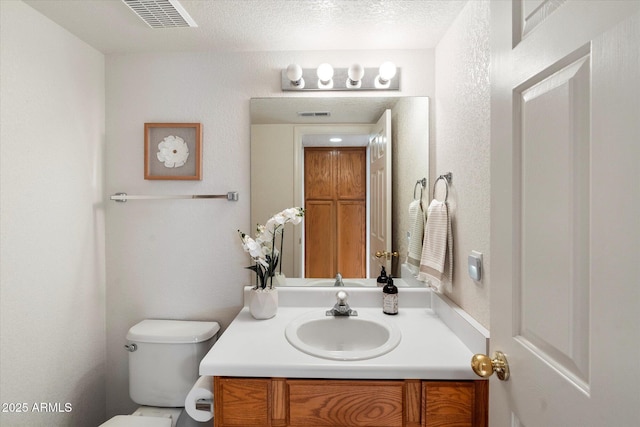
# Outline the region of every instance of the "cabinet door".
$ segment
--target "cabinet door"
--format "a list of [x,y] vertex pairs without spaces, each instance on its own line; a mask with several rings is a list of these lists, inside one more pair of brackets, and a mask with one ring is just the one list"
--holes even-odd
[[328,149],[319,148],[315,149],[305,149],[304,156],[304,168],[305,172],[304,183],[305,198],[315,200],[331,200],[335,198],[335,153]]
[[346,381],[288,380],[290,427],[326,426],[337,427],[403,427],[403,381]]
[[317,278],[327,278],[334,277],[336,273],[335,214],[335,202],[331,200],[320,200],[318,201],[307,201],[305,208],[306,210],[305,217],[305,244],[308,250],[305,250],[305,273],[306,277]]
[[428,427],[487,427],[487,405],[488,381],[430,381],[423,383],[423,391],[424,417],[423,426]]
[[366,253],[366,229],[363,220],[366,214],[366,205],[364,201],[338,201],[337,206],[337,232],[336,236],[337,244],[337,271],[341,273],[344,277],[366,277],[366,261],[365,257]]
[[269,389],[271,381],[267,379],[239,379],[214,377],[214,404],[215,412],[214,427],[238,427],[267,426],[271,425],[269,410]]
[[335,151],[337,168],[336,195],[339,200],[359,200],[364,201],[366,198],[366,148],[355,148],[353,149],[341,149]]

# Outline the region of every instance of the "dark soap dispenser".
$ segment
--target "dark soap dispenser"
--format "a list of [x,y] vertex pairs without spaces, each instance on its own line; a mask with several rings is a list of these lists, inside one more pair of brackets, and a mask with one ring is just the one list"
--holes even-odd
[[387,280],[387,284],[383,288],[383,314],[394,315],[398,314],[398,288],[393,284],[393,280],[390,275]]
[[388,279],[385,267],[383,266],[382,266],[380,274],[377,279],[377,286],[380,287],[384,287],[387,283]]

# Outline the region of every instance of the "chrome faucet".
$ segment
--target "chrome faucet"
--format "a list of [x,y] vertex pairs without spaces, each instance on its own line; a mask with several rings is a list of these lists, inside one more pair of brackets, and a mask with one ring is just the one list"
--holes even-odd
[[358,314],[356,310],[351,309],[347,303],[348,295],[346,291],[341,290],[336,293],[337,302],[331,310],[327,310],[326,313],[327,316],[357,316]]
[[335,279],[335,281],[334,286],[338,287],[339,286],[344,287],[344,283],[342,279],[342,275],[339,273],[337,273]]

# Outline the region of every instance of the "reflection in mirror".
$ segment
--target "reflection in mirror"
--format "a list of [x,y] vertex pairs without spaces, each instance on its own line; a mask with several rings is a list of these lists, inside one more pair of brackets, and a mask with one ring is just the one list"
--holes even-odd
[[[251,225],[262,224],[275,213],[292,206],[303,206],[308,211],[302,225],[285,227],[282,261],[282,271],[287,278],[316,278],[333,279],[338,272],[350,279],[375,278],[385,260],[371,255],[372,210],[371,201],[370,164],[379,120],[389,109],[391,129],[391,209],[382,222],[392,225],[385,251],[399,253],[386,262],[387,270],[397,277],[406,269],[400,267],[407,260],[409,223],[409,203],[421,196],[426,210],[429,194],[429,184],[423,191],[415,190],[417,182],[429,176],[429,106],[427,97],[340,97],[320,98],[300,97],[282,98],[253,98],[251,102]],[[300,284],[305,281],[294,279],[287,284]]]

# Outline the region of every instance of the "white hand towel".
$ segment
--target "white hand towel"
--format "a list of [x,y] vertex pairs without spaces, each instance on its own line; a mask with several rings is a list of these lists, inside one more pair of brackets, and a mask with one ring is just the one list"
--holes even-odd
[[422,252],[424,234],[425,218],[425,214],[420,200],[413,200],[409,206],[409,241],[407,259],[407,265],[411,272],[415,275],[419,273],[420,260]]
[[453,241],[450,218],[446,202],[441,202],[434,199],[430,204],[427,211],[427,220],[425,228],[423,247],[421,257],[418,279],[424,281],[429,282],[440,291],[442,281],[445,276],[445,267],[448,263],[449,271],[448,278],[451,282],[453,273]]

